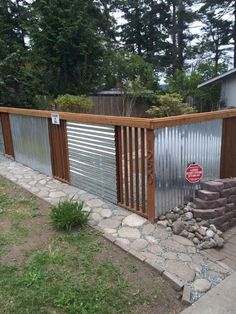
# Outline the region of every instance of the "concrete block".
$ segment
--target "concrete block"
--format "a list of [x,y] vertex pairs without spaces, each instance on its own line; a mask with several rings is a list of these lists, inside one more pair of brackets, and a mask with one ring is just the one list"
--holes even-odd
[[192,304],[191,299],[191,288],[189,286],[185,285],[184,286],[182,300],[182,302],[183,304],[188,306]]
[[193,202],[199,210],[200,209],[212,209],[221,207],[226,205],[227,203],[227,198],[220,198],[216,200],[210,201],[206,201],[202,200],[199,198],[195,198],[194,197]]
[[198,198],[205,201],[209,201],[216,200],[220,198],[220,193],[218,192],[213,192],[205,190],[198,190],[197,193],[196,192]]
[[206,190],[213,192],[221,192],[224,188],[224,183],[215,181],[208,181],[203,183],[203,189]]
[[172,286],[175,290],[180,291],[183,289],[184,285],[183,281],[179,279],[179,278],[172,274],[167,271],[164,271],[163,275],[163,279],[164,277]]

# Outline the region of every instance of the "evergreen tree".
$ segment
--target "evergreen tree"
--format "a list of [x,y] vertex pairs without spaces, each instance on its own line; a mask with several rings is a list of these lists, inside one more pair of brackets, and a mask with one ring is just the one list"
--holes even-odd
[[32,14],[33,18],[30,30],[31,46],[34,60],[34,64],[42,68],[45,87],[49,94],[55,95],[69,93],[86,93],[95,89],[99,83],[99,76],[101,75],[103,59],[111,37],[113,22],[109,14],[109,1],[95,2],[91,0],[86,1],[78,0],[53,0],[49,1],[43,0],[36,0],[32,6]]
[[[228,30],[227,39],[229,37],[233,45],[234,57],[234,67],[236,67],[236,0],[224,0],[220,1],[216,0],[199,0],[201,1],[199,2],[203,4],[201,11],[206,14],[208,12],[212,12],[213,15],[214,13],[214,24],[218,23],[221,29],[221,33],[225,32],[224,31],[224,27]],[[231,23],[231,29],[229,32],[229,23]],[[228,24],[224,22],[227,20]]]

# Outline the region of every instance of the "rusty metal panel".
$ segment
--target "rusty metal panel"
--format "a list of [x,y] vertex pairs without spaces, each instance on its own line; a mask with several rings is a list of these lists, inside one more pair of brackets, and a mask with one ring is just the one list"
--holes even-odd
[[0,120],[0,153],[5,153],[4,142],[2,128],[1,118]]
[[99,196],[116,204],[117,200],[116,173],[116,162],[115,139],[115,128],[112,126],[67,122],[67,133],[69,154],[70,174],[70,183],[82,189]]
[[156,194],[156,207],[157,215],[159,216],[175,206],[182,205],[189,200],[194,193],[195,189],[199,188],[200,184],[190,184],[185,179],[185,170],[189,163],[195,162],[200,164],[204,169],[203,180],[216,179],[220,177],[220,161],[222,137],[222,120],[215,120],[174,127],[168,127],[155,130],[155,172]]
[[48,128],[48,120],[44,118],[25,116],[10,114],[10,119],[12,134],[14,148],[15,154],[15,160],[35,170],[37,170],[45,174],[50,176],[52,175],[51,164],[50,150]]

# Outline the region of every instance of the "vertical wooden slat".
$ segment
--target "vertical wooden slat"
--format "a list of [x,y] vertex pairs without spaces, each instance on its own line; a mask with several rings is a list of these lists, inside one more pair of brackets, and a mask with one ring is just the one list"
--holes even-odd
[[139,210],[140,203],[139,198],[139,155],[138,138],[138,128],[135,128],[135,166],[136,188],[136,210]]
[[145,141],[144,134],[144,130],[142,127],[141,132],[141,176],[142,194],[142,211],[145,212],[146,207],[146,203],[145,186],[145,174],[146,176],[145,169]]
[[122,127],[120,126],[116,126],[115,130],[116,144],[116,151],[117,173],[117,197],[118,203],[124,204],[124,191],[123,186],[124,188],[123,181],[123,158],[122,139]]
[[126,206],[129,206],[129,194],[128,177],[128,161],[127,144],[127,127],[124,127],[123,132],[123,136],[124,154],[124,174],[125,192],[125,202]]
[[147,213],[149,221],[153,221],[157,218],[155,214],[155,187],[154,158],[154,131],[151,129],[147,129],[146,135],[147,143]]
[[131,126],[129,129],[129,172],[130,176],[129,176],[130,194],[130,207],[133,208],[134,208],[134,197],[133,180],[133,134]]
[[5,149],[5,154],[13,158],[15,157],[14,154],[14,149],[12,137],[10,122],[9,115],[8,113],[1,113],[1,120],[3,137]]
[[235,137],[236,131],[236,118],[226,118],[228,119],[223,119],[222,140],[221,157],[220,176],[221,178],[234,177],[236,176],[236,162],[235,164],[236,156],[236,135]]
[[60,180],[64,182],[69,182],[69,166],[68,151],[68,147],[66,133],[66,122],[63,120],[60,121],[60,125],[54,125],[51,123],[51,119],[48,119],[49,131],[49,136],[51,152],[52,171],[55,178]]
[[69,156],[68,139],[67,134],[66,121],[64,120],[62,120],[64,125],[63,139],[64,145],[64,155],[63,153],[64,158],[65,172],[65,176],[67,176],[68,182],[70,182],[70,178],[69,163]]

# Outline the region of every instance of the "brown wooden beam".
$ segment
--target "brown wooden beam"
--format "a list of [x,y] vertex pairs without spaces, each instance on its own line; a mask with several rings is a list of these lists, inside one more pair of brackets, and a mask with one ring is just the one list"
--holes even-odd
[[155,179],[154,158],[154,131],[150,129],[147,129],[146,133],[147,147],[147,213],[148,219],[152,222],[154,222],[157,217],[156,218],[155,207]]
[[5,154],[13,158],[15,157],[14,153],[14,149],[12,137],[10,122],[9,115],[8,113],[1,113],[0,116],[1,120],[3,137],[5,149]]
[[49,138],[51,153],[51,160],[53,177],[54,177],[59,180],[67,183],[70,181],[69,170],[69,162],[68,145],[66,127],[66,121],[64,120],[60,120],[60,125],[53,125],[50,118],[49,120],[48,118],[49,134]]

